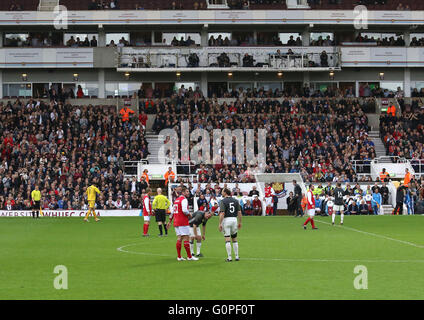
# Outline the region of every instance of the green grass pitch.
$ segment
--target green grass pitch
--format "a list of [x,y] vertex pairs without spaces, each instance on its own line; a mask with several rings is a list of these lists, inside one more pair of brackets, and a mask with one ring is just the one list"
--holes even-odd
[[[316,217],[316,223],[320,230],[303,230],[302,225],[304,218],[284,217],[244,217],[242,228],[239,233],[240,261],[227,263],[223,236],[218,230],[218,218],[214,217],[208,222],[205,242],[202,247],[203,258],[199,261],[176,262],[175,233],[173,227],[168,237],[159,238],[157,225],[153,221],[150,227],[150,238],[141,238],[142,217],[122,218],[105,217],[97,224],[92,218],[89,224],[78,218],[0,218],[1,265],[0,270],[0,299],[208,299],[268,299],[424,299],[424,280],[422,276],[424,265],[424,216],[345,216],[345,226],[331,226],[329,217]],[[68,271],[68,290],[56,290],[53,285],[56,275],[53,271],[56,265],[65,265]],[[358,265],[366,266],[368,273],[368,290],[358,290],[354,288],[354,268]]]

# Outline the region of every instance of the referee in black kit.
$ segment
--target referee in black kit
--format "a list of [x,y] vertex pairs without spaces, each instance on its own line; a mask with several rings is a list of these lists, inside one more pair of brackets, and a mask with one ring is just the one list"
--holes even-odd
[[231,263],[232,259],[231,240],[232,242],[235,255],[235,260],[239,262],[239,255],[237,237],[237,233],[241,226],[241,220],[242,216],[239,202],[231,196],[231,191],[227,189],[223,189],[224,197],[225,197],[220,203],[219,227],[219,231],[224,233],[226,244],[226,249],[228,257],[226,261]]
[[153,203],[152,204],[152,209],[154,210],[155,214],[156,222],[158,223],[159,231],[159,236],[162,237],[163,235],[163,228],[165,232],[166,237],[167,236],[166,221],[166,211],[170,206],[171,202],[169,200],[166,196],[162,195],[162,189],[158,187],[157,191],[157,195],[154,199]]
[[39,218],[39,215],[41,207],[40,203],[41,199],[41,193],[39,190],[39,189],[38,185],[36,185],[34,190],[31,192],[32,206],[32,217],[35,218]]

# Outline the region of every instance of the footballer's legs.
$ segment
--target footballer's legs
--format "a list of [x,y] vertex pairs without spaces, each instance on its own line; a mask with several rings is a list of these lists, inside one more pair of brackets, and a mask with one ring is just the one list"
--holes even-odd
[[238,261],[239,261],[239,251],[237,238],[237,234],[235,234],[231,236],[232,241],[233,245],[233,248],[235,256],[235,260]]
[[91,208],[89,208],[85,216],[84,221],[88,221],[88,219],[91,213]]
[[335,223],[335,219],[337,211],[334,210],[332,214],[332,225],[336,224]]
[[341,225],[343,225],[344,217],[344,211],[342,210],[340,211],[341,219]]
[[159,233],[160,231],[159,236],[163,236],[163,232],[162,227],[163,229],[163,225],[162,221],[158,221],[158,225],[159,231]]
[[182,261],[180,260],[185,260],[185,259],[181,257],[181,247],[182,249],[181,242],[181,236],[179,236],[178,235],[176,244],[177,256],[177,260]]
[[202,239],[201,236],[197,236],[196,241],[197,239],[196,246],[196,256],[199,256],[197,257],[201,256],[201,249],[202,241],[201,243]]
[[187,235],[185,235],[182,237],[183,241],[184,249],[185,249],[187,254],[187,258],[190,259],[192,258],[191,251],[190,252],[189,236]]
[[143,236],[145,237],[148,236],[148,232],[149,226],[150,217],[148,216],[144,216],[143,232]]
[[189,241],[191,254],[194,255],[194,237],[190,237],[190,240]]
[[227,255],[227,260],[225,261],[229,262],[232,261],[232,253],[231,242],[231,238],[229,237],[225,237],[225,243]]

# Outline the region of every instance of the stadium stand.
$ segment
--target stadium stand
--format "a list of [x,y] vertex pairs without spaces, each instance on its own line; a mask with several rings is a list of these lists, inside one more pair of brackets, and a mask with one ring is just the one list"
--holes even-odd
[[[225,102],[221,105],[211,100],[191,100],[178,102],[178,96],[169,101],[164,101],[152,107],[156,109],[156,119],[152,129],[159,133],[162,129],[178,127],[181,120],[189,120],[191,131],[197,128],[227,128],[231,129],[240,128],[258,129],[263,125],[268,128],[267,147],[267,166],[264,172],[271,173],[285,173],[300,172],[306,181],[358,181],[356,175],[350,164],[350,160],[369,161],[375,157],[375,153],[372,142],[368,140],[367,135],[369,129],[364,109],[366,102],[361,103],[354,99],[324,99],[315,101],[303,99],[297,103],[287,98],[282,102],[270,100],[260,101],[238,100],[230,105]],[[222,165],[211,167],[199,166],[187,172],[187,167],[182,167],[185,174],[198,173],[198,181],[205,182],[248,182],[253,180],[249,177],[247,166]]]
[[25,103],[19,99],[6,104],[0,103],[0,115],[1,119],[0,132],[1,143],[0,188],[0,203],[1,209],[23,210],[29,207],[30,191],[37,183],[46,197],[42,205],[43,209],[85,209],[84,192],[93,177],[98,177],[105,197],[100,199],[99,206],[107,208],[124,208],[130,204],[135,208],[140,207],[141,183],[125,178],[123,172],[123,161],[144,159],[148,156],[147,143],[144,138],[144,131],[136,119],[123,124],[114,106],[73,106],[68,104],[30,100]]

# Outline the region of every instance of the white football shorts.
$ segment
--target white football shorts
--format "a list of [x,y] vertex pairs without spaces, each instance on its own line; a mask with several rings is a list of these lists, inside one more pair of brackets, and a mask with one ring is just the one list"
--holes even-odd
[[269,197],[265,198],[266,205],[267,207],[272,206],[273,206],[272,199],[272,197]]
[[315,216],[315,209],[308,209],[307,212],[308,216],[312,218]]
[[[195,237],[194,231],[194,227],[190,227],[190,237]],[[201,236],[201,232],[200,227],[196,227],[197,235],[197,236]]]
[[150,220],[150,216],[143,216],[145,222],[149,222]]
[[235,235],[238,231],[238,221],[236,217],[228,217],[223,219],[223,232],[225,237],[230,237],[231,235]]
[[342,205],[334,205],[333,208],[333,212],[340,212],[344,210],[344,206]]
[[178,227],[174,227],[175,231],[177,236],[189,236],[190,234],[190,227],[188,226],[176,226]]

